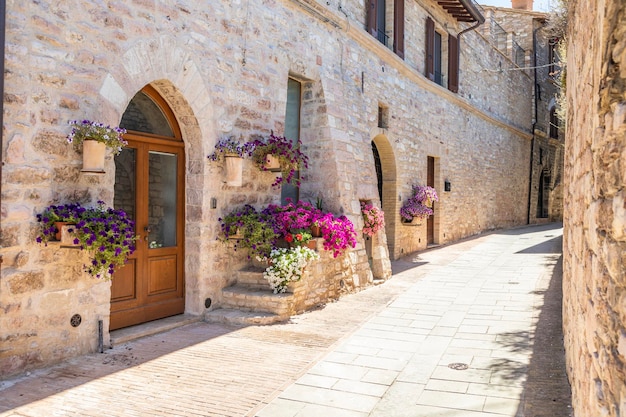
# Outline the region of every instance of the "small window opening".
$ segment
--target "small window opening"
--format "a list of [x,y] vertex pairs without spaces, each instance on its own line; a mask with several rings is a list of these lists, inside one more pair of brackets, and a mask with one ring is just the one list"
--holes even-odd
[[378,109],[378,127],[381,128],[387,129],[389,126],[388,122],[389,112],[389,108],[379,104]]

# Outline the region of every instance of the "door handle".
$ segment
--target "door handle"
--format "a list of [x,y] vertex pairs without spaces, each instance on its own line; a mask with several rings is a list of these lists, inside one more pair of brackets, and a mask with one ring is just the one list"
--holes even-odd
[[145,237],[145,241],[148,241],[149,239],[149,235],[152,231],[152,229],[149,225],[144,227]]

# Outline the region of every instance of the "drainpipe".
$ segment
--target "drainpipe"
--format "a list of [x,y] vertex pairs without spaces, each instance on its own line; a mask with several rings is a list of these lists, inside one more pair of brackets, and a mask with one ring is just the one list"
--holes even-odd
[[[533,35],[532,39],[533,45],[533,69],[534,91],[533,100],[534,98],[534,120],[532,126],[531,152],[530,157],[529,183],[528,192],[527,222],[528,225],[531,221],[532,188],[534,159],[535,137],[535,130],[538,119],[538,91],[539,87],[537,81],[537,32],[541,29],[541,25],[533,30]],[[540,19],[533,18],[533,23],[536,22],[540,23]]]
[[[0,45],[2,45],[3,54],[0,63],[0,104],[0,128],[0,198],[0,207],[1,205],[2,174],[3,156],[2,150],[4,145],[3,124],[3,116],[4,108],[3,110],[4,94],[4,69],[5,55],[4,53],[5,45],[6,15],[6,0],[0,0]],[[0,253],[0,265],[2,262],[2,256]]]

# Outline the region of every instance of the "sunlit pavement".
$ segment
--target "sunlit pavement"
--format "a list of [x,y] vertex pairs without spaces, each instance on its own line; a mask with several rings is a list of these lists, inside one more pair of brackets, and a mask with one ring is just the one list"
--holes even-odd
[[393,262],[394,276],[385,284],[346,296],[324,308],[292,318],[291,322],[273,326],[240,328],[199,322],[112,348],[103,354],[86,355],[50,368],[0,382],[0,416],[200,416],[317,417],[366,416],[395,417],[570,416],[570,393],[565,373],[561,328],[561,225],[553,224],[497,232],[425,252]]

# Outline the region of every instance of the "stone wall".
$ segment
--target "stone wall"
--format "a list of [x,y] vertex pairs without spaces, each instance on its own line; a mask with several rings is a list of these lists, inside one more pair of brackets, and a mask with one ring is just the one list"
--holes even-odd
[[626,94],[626,35],[623,24],[626,18],[626,8],[623,1],[603,0],[596,2],[570,0],[567,77],[567,97],[568,107],[565,167],[566,188],[564,238],[564,327],[567,365],[573,395],[573,406],[576,416],[623,416],[626,412],[626,189]]
[[[185,146],[185,313],[203,314],[205,299],[219,300],[221,289],[232,281],[232,272],[248,262],[243,254],[233,254],[216,240],[220,217],[245,203],[260,207],[280,201],[280,190],[270,188],[274,174],[260,171],[249,161],[244,162],[244,186],[231,187],[224,184],[223,164],[206,160],[218,139],[227,136],[246,138],[283,132],[288,76],[303,82],[301,137],[310,162],[301,191],[301,199],[323,198],[325,209],[351,218],[359,233],[359,245],[347,255],[342,270],[349,273],[344,285],[355,290],[389,274],[389,259],[427,247],[426,226],[408,228],[399,222],[399,207],[408,197],[412,184],[425,184],[427,157],[435,157],[435,186],[441,197],[437,206],[434,243],[445,243],[486,230],[525,224],[528,190],[532,80],[524,73],[493,70],[513,65],[474,31],[462,35],[460,94],[455,94],[423,77],[424,18],[431,13],[441,31],[447,27],[453,35],[465,29],[431,1],[406,2],[406,58],[405,62],[363,30],[365,15],[361,1],[336,2],[296,0],[258,2],[245,0],[199,3],[192,0],[119,2],[45,2],[11,2],[7,7],[2,195],[2,267],[0,283],[0,368],[3,375],[95,350],[97,321],[102,319],[108,339],[109,283],[91,280],[82,273],[82,253],[52,245],[44,248],[33,242],[38,227],[34,215],[51,203],[79,202],[93,205],[98,199],[112,205],[116,170],[112,155],[107,158],[107,174],[97,177],[80,174],[80,155],[65,140],[68,120],[87,118],[116,126],[132,97],[148,83],[156,89],[170,107],[180,125]],[[361,233],[360,199],[380,203],[386,213],[386,229],[368,255]],[[384,161],[382,202],[379,194],[371,142],[375,139]],[[378,128],[378,106],[388,109],[389,127]],[[82,314],[84,323],[76,329],[68,326],[71,315]],[[450,192],[442,191],[445,179],[453,184]]]

